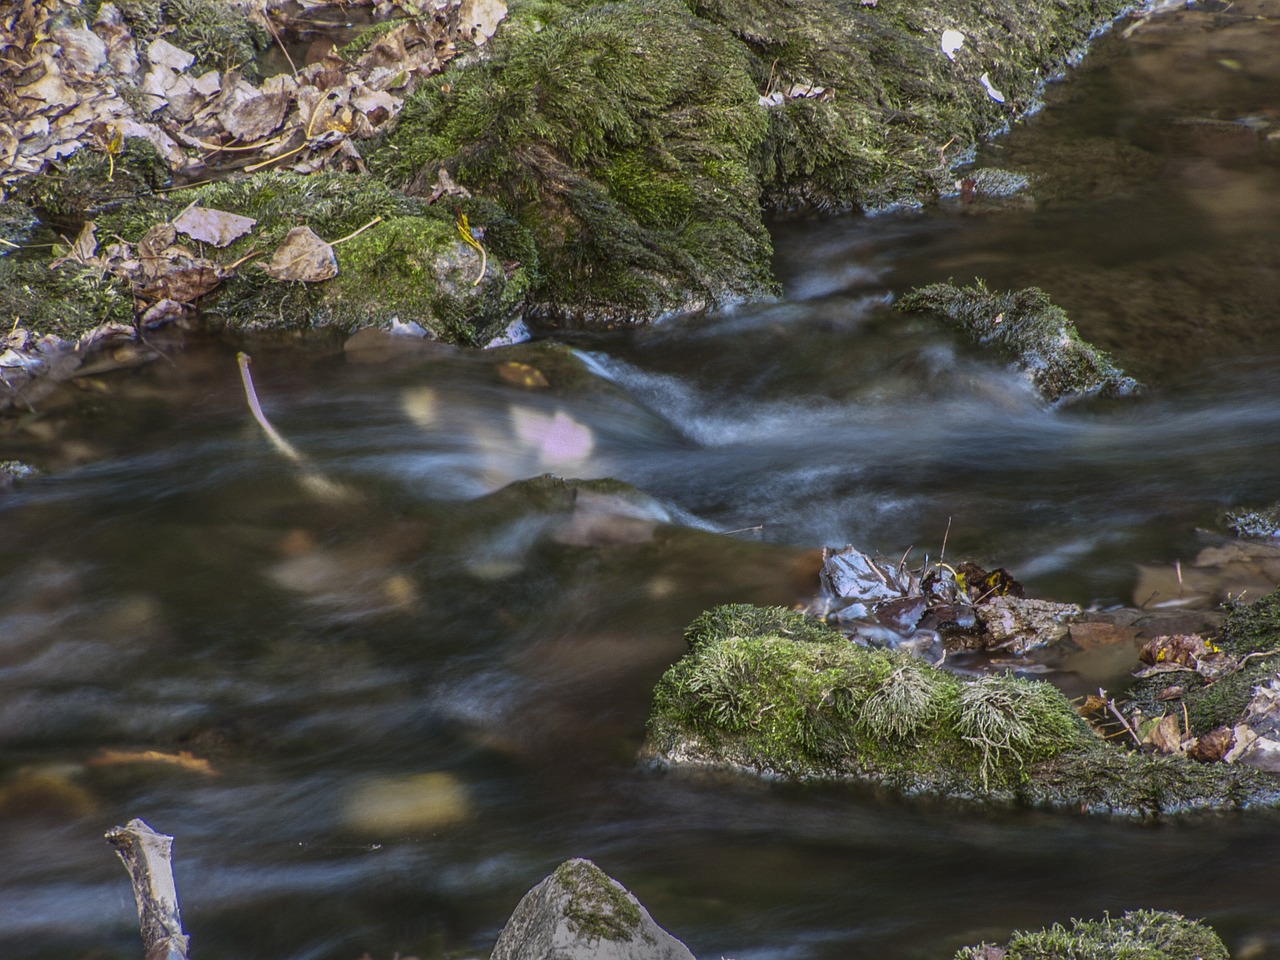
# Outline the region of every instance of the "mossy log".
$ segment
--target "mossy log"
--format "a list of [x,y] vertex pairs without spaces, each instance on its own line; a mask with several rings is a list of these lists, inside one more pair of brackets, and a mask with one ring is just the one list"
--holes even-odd
[[738,606],[710,611],[688,628],[689,652],[669,669],[657,686],[649,724],[650,752],[660,763],[720,766],[790,780],[862,780],[905,794],[926,794],[985,804],[1039,806],[1143,817],[1200,810],[1280,805],[1280,782],[1264,774],[1225,765],[1204,765],[1179,757],[1156,757],[1124,751],[1099,739],[1057,689],[1047,683],[1000,675],[973,680],[939,670],[901,653],[860,647],[798,613]]

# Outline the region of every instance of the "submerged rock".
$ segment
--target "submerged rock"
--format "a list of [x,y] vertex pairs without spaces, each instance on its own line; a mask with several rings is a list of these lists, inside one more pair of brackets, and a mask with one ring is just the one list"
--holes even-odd
[[651,756],[663,764],[720,766],[783,779],[862,780],[908,794],[923,793],[989,804],[1023,804],[1138,816],[1280,804],[1280,783],[1269,776],[1231,766],[1206,767],[1181,757],[1131,754],[1100,739],[1058,690],[1046,683],[999,675],[972,680],[947,673],[900,652],[861,648],[798,613],[734,607],[710,611],[689,627],[689,652],[669,669],[656,688],[649,726]]
[[900,310],[932,312],[953,322],[977,345],[994,348],[1024,374],[1046,401],[1054,402],[1096,395],[1111,397],[1131,395],[1140,389],[1140,384],[1117,367],[1106,354],[1081,339],[1065,311],[1053,304],[1045,293],[1036,287],[994,294],[979,280],[974,286],[958,287],[951,283],[934,284],[912,290],[897,303]]
[[633,895],[588,859],[570,859],[525,895],[502,930],[490,960],[693,960],[692,954],[685,945],[659,926]]
[[1017,931],[1004,946],[985,944],[963,948],[956,955],[955,960],[1037,960],[1041,958],[1071,957],[1075,960],[1112,960],[1120,956],[1157,960],[1227,960],[1229,955],[1223,942],[1211,928],[1170,911],[1135,910],[1126,912],[1118,919],[1107,917],[1099,921],[1072,920],[1069,930],[1058,924],[1039,931]]

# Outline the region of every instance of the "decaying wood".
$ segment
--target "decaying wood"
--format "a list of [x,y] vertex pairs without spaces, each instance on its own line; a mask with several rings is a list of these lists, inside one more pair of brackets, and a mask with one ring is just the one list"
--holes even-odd
[[172,837],[156,832],[142,820],[135,818],[123,827],[117,827],[107,833],[106,838],[115,848],[131,878],[137,906],[145,960],[188,960],[189,937],[183,933],[175,884],[171,866]]

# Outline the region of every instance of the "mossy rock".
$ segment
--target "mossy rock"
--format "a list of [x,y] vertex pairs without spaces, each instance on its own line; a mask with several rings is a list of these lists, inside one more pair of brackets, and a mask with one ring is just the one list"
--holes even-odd
[[[696,0],[696,12],[736,33],[750,49],[752,75],[763,93],[801,83],[825,88],[833,98],[795,97],[770,110],[770,132],[761,163],[766,200],[772,205],[845,209],[926,200],[951,183],[948,165],[1034,104],[1039,85],[1064,69],[1095,30],[1121,13],[1127,5],[1113,0],[1066,3],[1013,0],[954,0],[945,3],[902,2],[865,5],[858,0],[801,3],[794,0]],[[947,28],[963,31],[965,42],[952,61],[940,50],[940,35]],[[989,97],[980,80],[983,73],[1006,96],[1003,104]]]
[[394,183],[409,183],[411,191],[428,193],[442,166],[472,192],[489,197],[529,229],[537,243],[543,273],[532,289],[531,313],[551,322],[617,324],[648,320],[666,311],[687,310],[773,292],[769,271],[770,241],[760,216],[759,183],[751,163],[765,136],[767,124],[741,43],[721,28],[691,15],[677,0],[596,5],[513,5],[511,20],[487,46],[488,57],[427,83],[408,101],[388,148],[371,157],[370,166]]
[[79,149],[67,159],[51,163],[43,174],[23,178],[12,191],[14,199],[35,209],[46,224],[75,236],[81,223],[102,211],[138,197],[150,196],[170,182],[170,169],[149,141],[135,136],[125,139],[121,152],[113,157],[101,152],[85,148]]
[[967,680],[897,652],[864,648],[826,636],[801,621],[784,618],[779,611],[734,607],[708,611],[690,629],[691,650],[666,672],[656,689],[649,727],[651,753],[663,763],[723,766],[783,779],[864,780],[907,794],[927,794],[989,804],[1019,804],[1143,816],[1202,809],[1227,809],[1280,803],[1277,780],[1249,770],[1201,765],[1179,757],[1154,757],[1126,752],[1097,738],[1058,689],[1046,683],[999,675]]
[[1101,920],[1072,920],[1070,930],[1058,924],[1039,931],[1017,931],[1002,948],[985,944],[957,951],[956,960],[1080,960],[1227,960],[1229,955],[1220,937],[1208,926],[1170,911],[1136,910],[1126,912],[1118,919],[1108,916]]
[[105,322],[133,323],[134,318],[134,299],[127,284],[111,275],[70,261],[51,271],[46,260],[36,260],[24,255],[0,257],[0,315],[11,324],[16,318],[28,329],[73,340]]
[[898,310],[928,312],[952,321],[975,345],[992,348],[1023,372],[1044,399],[1050,402],[1093,396],[1113,397],[1130,395],[1141,389],[1136,380],[1124,374],[1105,353],[1082,339],[1064,310],[1052,303],[1047,294],[1035,287],[999,293],[989,291],[981,280],[971,286],[959,287],[952,283],[940,283],[914,289],[898,300]]
[[234,180],[141,200],[101,219],[98,233],[137,242],[151,225],[176,217],[190,203],[257,219],[253,232],[218,253],[219,262],[231,263],[255,251],[269,254],[294,226],[307,225],[324,240],[334,241],[339,273],[333,279],[317,283],[283,282],[270,278],[252,262],[243,265],[202,303],[202,316],[216,324],[239,329],[300,329],[327,327],[347,331],[396,319],[417,322],[441,339],[463,344],[483,343],[500,332],[521,308],[537,258],[522,228],[483,200],[461,201],[457,206],[475,226],[484,226],[488,264],[480,283],[480,256],[462,241],[455,223],[455,212],[393,191],[374,178],[327,172],[309,176],[287,172],[265,172],[250,179]]

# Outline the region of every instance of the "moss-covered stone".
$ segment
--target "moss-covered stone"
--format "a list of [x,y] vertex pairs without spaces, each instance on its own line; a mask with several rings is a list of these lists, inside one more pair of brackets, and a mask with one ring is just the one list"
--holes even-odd
[[[651,751],[663,762],[725,766],[788,779],[854,779],[870,781],[907,794],[924,793],[983,803],[1023,804],[1142,816],[1201,809],[1223,809],[1280,803],[1276,780],[1253,771],[1197,764],[1179,757],[1154,757],[1126,752],[1097,738],[1061,693],[1049,684],[1005,676],[966,679],[937,669],[904,654],[836,642],[772,611],[733,607],[709,612],[690,627],[691,651],[666,672],[656,689],[649,727]],[[800,642],[777,631],[780,626],[818,642]]]
[[633,938],[641,926],[641,915],[638,905],[627,896],[625,889],[615,883],[598,867],[589,861],[579,859],[565,862],[553,873],[553,879],[569,894],[564,909],[565,919],[578,936],[596,940],[623,941]]
[[511,20],[488,46],[488,57],[425,85],[407,104],[389,149],[371,158],[371,168],[417,192],[429,192],[442,165],[464,186],[499,203],[532,232],[539,248],[543,275],[533,289],[533,312],[551,320],[619,323],[649,319],[665,311],[696,308],[771,291],[768,265],[771,246],[759,213],[759,185],[751,163],[764,138],[767,122],[740,43],[724,30],[695,16],[678,0],[627,3],[513,5]]
[[1106,354],[1081,339],[1066,313],[1036,287],[994,294],[979,280],[972,286],[959,287],[951,283],[933,284],[910,291],[897,303],[900,310],[929,312],[952,321],[976,345],[993,348],[1022,371],[1048,402],[1094,395],[1110,397],[1128,395],[1140,389],[1139,383],[1119,369]]
[[65,263],[56,269],[49,269],[48,262],[24,256],[0,257],[0,315],[9,326],[16,321],[28,329],[73,340],[102,323],[112,322],[131,323],[134,317],[134,300],[126,283],[109,274],[72,262]]
[[1002,948],[985,944],[961,949],[954,960],[1043,960],[1169,960],[1227,960],[1229,955],[1223,942],[1212,928],[1169,911],[1136,910],[1126,912],[1122,917],[1088,921],[1072,920],[1070,930],[1058,924],[1039,931],[1017,931]]
[[169,168],[149,141],[136,137],[125,138],[121,152],[114,156],[90,149],[79,149],[67,159],[52,164],[42,175],[22,179],[13,191],[14,199],[35,208],[44,222],[58,229],[75,234],[83,220],[96,216],[101,211],[138,197],[148,196],[171,181]]
[[281,282],[270,278],[252,262],[245,263],[201,305],[205,318],[238,329],[296,329],[324,327],[348,330],[398,317],[402,322],[415,321],[442,339],[465,344],[483,343],[498,333],[521,307],[537,257],[522,228],[484,200],[461,200],[455,205],[476,227],[483,227],[488,263],[479,285],[481,257],[462,241],[455,223],[455,206],[430,205],[390,189],[374,178],[338,173],[304,175],[287,172],[266,172],[249,179],[228,181],[138,201],[100,219],[99,233],[137,242],[151,225],[174,218],[190,203],[257,219],[253,231],[217,255],[227,265],[256,252],[269,254],[294,226],[305,225],[334,245],[340,273],[321,283]]

